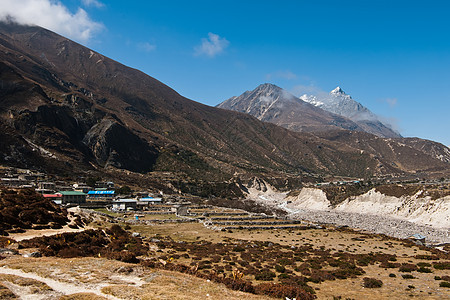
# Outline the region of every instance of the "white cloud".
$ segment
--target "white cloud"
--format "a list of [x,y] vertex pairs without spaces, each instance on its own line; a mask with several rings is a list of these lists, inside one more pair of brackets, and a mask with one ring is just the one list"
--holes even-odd
[[0,21],[13,21],[25,25],[37,25],[56,32],[69,38],[82,42],[86,42],[92,38],[93,34],[103,29],[103,25],[90,19],[86,11],[80,8],[76,13],[70,12],[67,7],[57,0],[2,0],[0,7]]
[[213,33],[208,33],[208,38],[203,38],[202,41],[201,45],[195,47],[195,55],[205,55],[211,57],[213,57],[223,52],[225,48],[229,45],[229,41],[224,38],[222,38],[218,35]]
[[138,49],[145,52],[150,52],[156,49],[156,45],[151,44],[147,42],[143,42],[145,43],[139,43],[138,45]]
[[397,98],[389,98],[385,99],[385,102],[388,103],[388,104],[391,108],[397,105],[397,100],[398,102]]
[[101,8],[105,6],[105,4],[97,0],[82,0],[82,2],[85,6],[90,7],[88,6],[93,6],[99,8]]
[[327,96],[328,94],[321,89],[316,86],[312,83],[311,83],[308,85],[298,84],[291,89],[292,94],[293,94],[299,97],[305,94],[311,95],[322,96]]
[[266,77],[267,80],[270,80],[274,78],[279,78],[283,79],[292,80],[297,78],[297,75],[294,73],[288,70],[284,70],[282,71],[275,71],[277,72],[267,74]]

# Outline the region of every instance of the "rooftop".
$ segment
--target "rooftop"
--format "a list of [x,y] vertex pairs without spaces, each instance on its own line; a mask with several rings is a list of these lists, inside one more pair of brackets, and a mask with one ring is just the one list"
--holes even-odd
[[85,193],[77,191],[59,191],[58,194],[62,194],[64,196],[69,196],[82,195],[86,195]]

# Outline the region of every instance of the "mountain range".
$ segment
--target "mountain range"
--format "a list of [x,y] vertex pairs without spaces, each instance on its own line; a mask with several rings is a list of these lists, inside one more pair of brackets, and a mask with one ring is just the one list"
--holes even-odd
[[265,83],[251,91],[247,91],[239,96],[235,96],[221,103],[216,107],[247,113],[252,115],[262,121],[270,122],[295,131],[318,132],[339,129],[362,131],[374,134],[381,137],[387,137],[398,138],[402,136],[393,130],[388,126],[379,121],[378,117],[365,107],[354,100],[339,87],[338,87],[326,95],[304,95],[298,98],[287,91],[273,84]]
[[[355,140],[365,143],[378,137],[371,134],[351,138],[353,144],[347,141],[361,125],[349,119],[332,113],[323,114],[321,109],[309,103],[303,104],[309,110],[311,125],[299,123],[298,127],[305,126],[309,132],[297,132],[266,122],[248,114],[207,106],[183,97],[171,88],[138,70],[130,68],[70,40],[40,27],[0,22],[0,164],[5,165],[39,169],[67,176],[89,171],[106,172],[125,170],[151,176],[149,172],[168,172],[175,175],[170,185],[187,189],[203,184],[204,188],[211,188],[213,181],[224,186],[223,190],[231,190],[227,183],[234,186],[241,178],[255,176],[301,179],[305,174],[334,175],[368,177],[384,174],[408,174],[448,171],[450,155],[447,148],[437,143],[421,140],[413,144],[403,143],[404,152],[389,155],[398,150],[382,138],[378,141],[384,145],[376,151],[363,150]],[[321,128],[319,136],[315,127]]]

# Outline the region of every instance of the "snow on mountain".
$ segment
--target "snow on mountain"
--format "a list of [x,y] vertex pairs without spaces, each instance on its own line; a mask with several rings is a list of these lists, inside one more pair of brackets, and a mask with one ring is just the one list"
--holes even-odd
[[378,117],[367,108],[358,102],[353,100],[351,96],[347,94],[338,86],[328,94],[310,95],[305,94],[298,98],[302,100],[330,112],[346,117],[357,123],[366,131],[373,134],[384,137],[402,137],[399,133],[392,129],[391,126],[380,121]]
[[327,111],[301,100],[285,90],[273,84],[265,83],[250,91],[245,91],[242,95],[232,97],[217,106],[221,108],[238,111],[252,115],[262,121],[273,123],[295,131],[318,131],[342,129],[355,130],[363,130],[355,123],[347,118]]

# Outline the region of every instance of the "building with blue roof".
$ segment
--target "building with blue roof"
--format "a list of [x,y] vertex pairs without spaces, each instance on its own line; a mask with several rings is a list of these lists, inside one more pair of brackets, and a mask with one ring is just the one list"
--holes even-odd
[[89,199],[110,199],[114,198],[115,194],[115,191],[109,190],[90,190],[92,191],[88,191],[87,195]]

